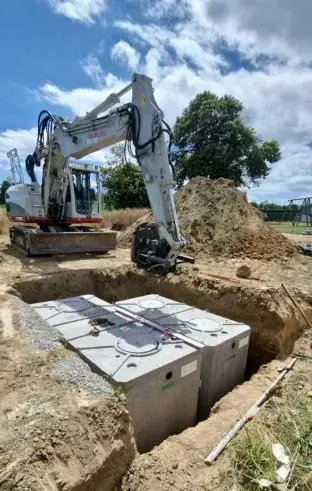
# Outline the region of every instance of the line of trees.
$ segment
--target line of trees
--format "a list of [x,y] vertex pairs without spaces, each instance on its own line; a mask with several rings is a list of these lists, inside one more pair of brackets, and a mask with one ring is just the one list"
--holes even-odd
[[258,203],[252,200],[251,204],[257,208],[264,212],[267,211],[272,211],[274,210],[279,211],[283,211],[290,210],[299,211],[299,206],[295,204],[290,205],[292,206],[286,205],[282,205],[272,202],[266,201]]

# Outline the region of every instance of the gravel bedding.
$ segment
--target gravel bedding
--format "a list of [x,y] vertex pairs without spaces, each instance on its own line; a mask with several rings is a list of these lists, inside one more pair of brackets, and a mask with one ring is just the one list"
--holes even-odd
[[102,377],[92,372],[88,365],[75,355],[69,356],[59,360],[55,363],[55,367],[52,373],[57,377],[71,384],[78,385],[82,389],[94,396],[107,395],[113,395],[113,390],[110,384]]
[[10,295],[10,299],[13,305],[16,306],[23,321],[25,337],[28,342],[35,348],[49,351],[53,351],[58,347],[58,343],[61,339],[61,334],[53,327],[48,325],[48,323],[37,314],[35,310],[29,305],[22,301],[18,298]]
[[[112,386],[102,377],[92,372],[90,368],[78,355],[68,352],[68,354],[61,359],[55,362],[54,368],[52,374],[63,381],[74,385],[92,395],[110,395],[114,392]],[[59,333],[55,327],[51,326],[43,319],[39,316],[32,307],[14,296],[10,295],[10,300],[17,309],[19,314],[22,318],[25,336],[30,345],[37,349],[52,351],[59,347],[63,336]]]

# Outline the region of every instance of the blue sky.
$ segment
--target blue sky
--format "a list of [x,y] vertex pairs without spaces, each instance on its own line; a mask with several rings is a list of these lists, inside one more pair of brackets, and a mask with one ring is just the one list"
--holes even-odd
[[[243,101],[252,125],[266,139],[278,139],[282,147],[283,159],[274,165],[270,176],[260,186],[249,191],[249,199],[282,201],[294,197],[311,195],[312,187],[311,145],[312,109],[311,24],[312,4],[307,0],[252,0],[92,0],[2,0],[0,20],[1,65],[0,82],[0,181],[8,175],[7,151],[16,145],[22,159],[33,150],[36,136],[36,120],[40,110],[45,109],[70,118],[77,114],[83,114],[129,81],[134,70],[153,77],[156,97],[171,125],[191,99],[201,90],[210,90],[220,95],[229,93]],[[90,158],[103,161],[107,154],[100,152]]]

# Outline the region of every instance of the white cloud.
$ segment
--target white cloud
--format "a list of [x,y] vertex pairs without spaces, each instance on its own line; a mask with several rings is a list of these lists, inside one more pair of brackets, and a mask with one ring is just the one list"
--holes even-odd
[[94,81],[95,85],[99,88],[103,88],[104,83],[105,75],[100,63],[99,59],[94,55],[90,53],[83,61],[82,59],[81,65],[86,74]]
[[[311,61],[311,55],[310,47],[312,36],[310,25],[310,20],[312,12],[312,4],[307,0],[299,0],[295,2],[291,0],[256,0],[252,1],[246,0],[185,0],[188,5],[187,9],[192,23],[196,22],[198,26],[205,26],[206,30],[217,31],[230,44],[237,47],[242,53],[255,58],[262,54],[283,59],[291,56],[300,60]],[[176,4],[180,3],[176,0]]]
[[101,15],[107,7],[106,0],[46,0],[54,12],[58,14],[69,18],[75,21],[79,21],[83,23],[91,25],[95,23],[95,19]]
[[[312,3],[308,0],[282,0],[255,0],[251,2],[247,0],[203,0],[195,2],[193,8],[205,16],[207,21],[231,32],[236,32],[238,38],[242,31],[247,35],[263,49],[272,48],[278,49],[278,47],[289,52],[311,59],[311,53],[310,46],[312,39],[311,25],[310,21],[312,14]],[[200,2],[201,8],[198,7]]]
[[[267,139],[277,138],[282,143],[283,159],[278,163],[273,165],[270,177],[258,188],[253,189],[252,193],[257,196],[271,196],[279,192],[286,195],[308,193],[309,181],[306,176],[309,172],[311,151],[306,145],[310,138],[312,99],[310,88],[312,84],[312,71],[303,68],[300,72],[294,67],[283,66],[278,69],[271,67],[265,72],[258,71],[251,73],[245,70],[222,75],[215,62],[204,57],[199,59],[200,66],[196,73],[182,60],[173,66],[168,65],[162,66],[163,57],[161,49],[152,47],[147,53],[142,70],[154,79],[155,97],[160,107],[164,110],[166,120],[171,124],[196,94],[204,90],[210,90],[220,96],[229,93],[243,101],[251,117],[253,126]],[[109,82],[104,90],[88,89],[76,89],[72,91],[64,91],[57,87],[46,84],[40,91],[41,96],[51,103],[68,107],[75,113],[83,114],[106,98],[109,93],[119,91],[126,83],[109,74],[104,79]],[[99,160],[105,159],[104,153]]]
[[154,24],[139,24],[128,21],[115,21],[114,26],[124,30],[131,34],[135,35],[136,37],[141,39],[145,43],[151,45],[155,47],[160,47],[168,42],[175,34],[173,30],[165,29]]
[[[33,128],[29,130],[7,130],[1,133],[0,134],[0,172],[4,175],[10,176],[10,170],[9,161],[7,154],[12,148],[17,148],[24,174],[25,179],[27,179],[27,175],[25,170],[24,161],[27,155],[34,152],[37,136],[37,128]],[[89,161],[97,164],[104,165],[106,160],[111,157],[110,149],[103,149],[105,150],[98,151],[88,156],[83,160],[87,162]],[[38,179],[41,179],[41,169],[36,169]]]
[[7,153],[14,148],[17,148],[19,156],[20,157],[23,170],[25,177],[25,169],[23,163],[23,161],[28,154],[33,152],[35,147],[37,134],[37,128],[33,128],[29,130],[20,129],[18,130],[7,130],[0,133],[0,171],[3,178],[10,175],[10,169],[9,160],[7,156]]
[[131,46],[125,41],[121,40],[112,47],[111,54],[112,60],[119,61],[127,65],[131,70],[135,71],[139,65],[140,59],[140,54]]
[[[12,148],[17,148],[20,158],[24,160],[26,156],[34,151],[36,143],[37,133],[37,128],[33,128],[29,130],[20,129],[16,130],[7,130],[1,133],[0,134],[0,160],[8,162],[7,154]],[[9,163],[8,166],[9,171]]]
[[127,84],[127,82],[121,80],[114,75],[110,73],[103,77],[103,82],[102,89],[83,88],[79,88],[69,91],[64,90],[52,84],[46,84],[37,90],[37,97],[47,101],[52,104],[69,108],[72,111],[73,115],[77,115],[82,116],[106,99],[112,92],[117,92]]
[[178,20],[182,20],[187,15],[189,5],[188,0],[179,0],[178,2],[175,0],[142,0],[142,12],[146,18],[155,20],[156,19],[169,18],[173,18]]

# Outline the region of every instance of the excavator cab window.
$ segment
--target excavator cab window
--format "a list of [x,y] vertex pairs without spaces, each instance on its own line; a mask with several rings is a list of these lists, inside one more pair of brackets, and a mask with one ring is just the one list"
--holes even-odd
[[99,213],[99,201],[97,192],[96,179],[96,174],[91,172],[87,172],[82,170],[72,169],[73,183],[76,205],[76,212],[83,215],[93,215]]

